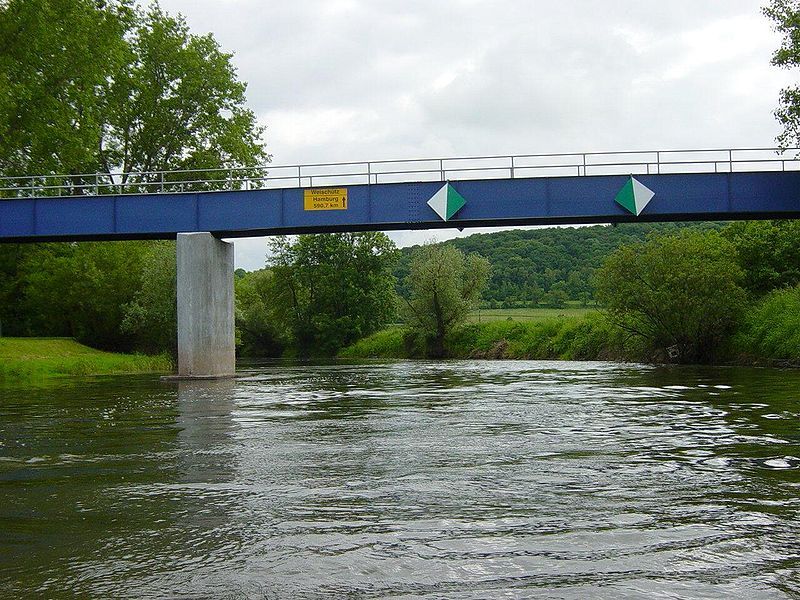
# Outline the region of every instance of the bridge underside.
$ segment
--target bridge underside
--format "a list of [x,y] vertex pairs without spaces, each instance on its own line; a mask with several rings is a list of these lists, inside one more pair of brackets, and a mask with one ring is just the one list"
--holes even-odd
[[443,181],[336,186],[348,192],[345,210],[306,210],[302,188],[106,196],[46,197],[0,200],[0,242],[136,239],[174,239],[180,233],[204,231],[227,238],[269,235],[345,231],[493,227],[520,225],[578,224],[656,221],[682,221],[787,218],[800,218],[800,172],[750,172],[746,173],[643,175],[636,178],[656,194],[640,216],[634,216],[613,201],[629,177],[620,175],[518,179],[464,180],[450,183],[467,203],[451,220],[443,221],[426,203],[443,186]]

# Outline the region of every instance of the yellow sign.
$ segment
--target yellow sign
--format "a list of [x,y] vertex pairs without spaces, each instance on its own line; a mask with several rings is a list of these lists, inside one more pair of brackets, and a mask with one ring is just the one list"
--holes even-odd
[[304,190],[304,210],[308,211],[313,210],[347,210],[348,198],[347,188],[326,188],[324,189],[308,189]]

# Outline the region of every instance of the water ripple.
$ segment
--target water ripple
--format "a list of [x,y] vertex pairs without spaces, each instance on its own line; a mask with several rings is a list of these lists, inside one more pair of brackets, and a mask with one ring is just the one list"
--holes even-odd
[[765,369],[669,369],[605,363],[401,361],[387,364],[275,365],[246,369],[236,381],[171,385],[145,378],[92,379],[74,387],[6,392],[0,407],[0,575],[11,597],[218,598],[635,598],[800,597],[800,433],[798,429],[800,373]]

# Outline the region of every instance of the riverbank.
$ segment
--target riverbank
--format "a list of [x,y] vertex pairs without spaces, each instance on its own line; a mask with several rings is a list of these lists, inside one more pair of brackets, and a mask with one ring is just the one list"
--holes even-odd
[[0,382],[23,381],[65,376],[96,375],[153,372],[168,372],[172,370],[172,360],[165,354],[151,356],[135,354],[131,355],[106,352],[93,349],[67,338],[0,338]]
[[[507,320],[465,324],[450,335],[445,342],[446,355],[451,358],[523,359],[530,360],[610,360],[627,358],[622,337],[610,324],[596,312],[582,317],[566,317],[524,322]],[[418,358],[424,356],[424,349],[418,344],[409,330],[403,327],[393,327],[371,335],[342,350],[339,355],[344,358]]]
[[[555,316],[535,321],[510,320],[467,323],[453,332],[444,342],[447,357],[459,359],[473,358],[525,360],[614,360],[638,362],[668,362],[668,357],[648,352],[642,343],[611,323],[600,312],[592,311],[582,316]],[[749,308],[734,333],[720,345],[716,364],[728,364],[797,367],[800,360],[800,288],[775,291]],[[396,326],[375,333],[340,351],[339,356],[345,358],[423,358],[425,350],[406,327]]]

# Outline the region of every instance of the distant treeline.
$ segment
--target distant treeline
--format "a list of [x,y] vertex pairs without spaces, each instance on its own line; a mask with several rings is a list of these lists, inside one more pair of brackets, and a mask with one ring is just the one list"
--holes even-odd
[[[529,230],[517,230],[475,235],[445,242],[468,254],[476,253],[488,259],[491,265],[491,278],[482,296],[484,308],[517,308],[543,306],[560,308],[570,301],[588,305],[594,303],[594,273],[612,253],[623,245],[642,241],[652,234],[670,234],[687,228],[702,230],[720,229],[723,225],[716,223],[656,223],[652,224],[628,224],[575,227],[544,228]],[[405,292],[403,285],[409,270],[411,255],[416,247],[401,249],[395,272],[401,293]]]

